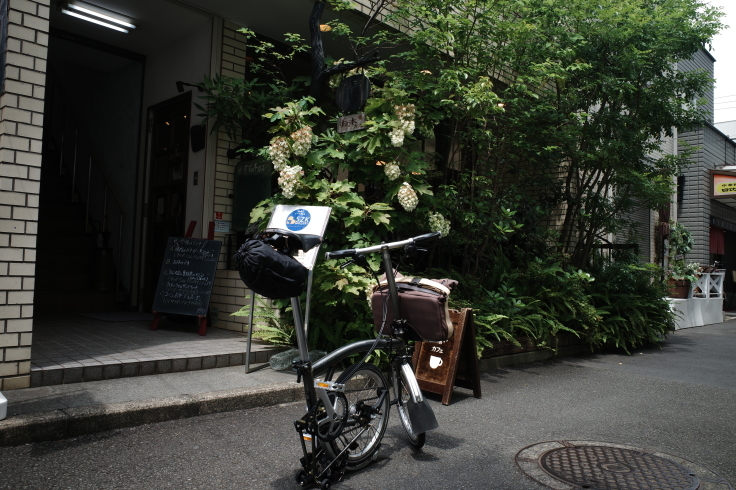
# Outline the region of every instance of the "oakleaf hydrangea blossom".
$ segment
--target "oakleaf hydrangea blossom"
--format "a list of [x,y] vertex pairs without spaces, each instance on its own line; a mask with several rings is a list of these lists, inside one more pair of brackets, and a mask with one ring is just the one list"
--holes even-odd
[[439,213],[435,213],[429,212],[429,226],[431,231],[436,232],[440,232],[443,237],[448,236],[450,229],[450,221],[443,216]]
[[399,119],[400,123],[400,127],[405,134],[409,135],[413,133],[415,129],[415,113],[416,109],[414,104],[409,104],[405,105],[398,105],[394,106],[395,112]]
[[390,180],[394,180],[400,177],[401,172],[399,165],[395,162],[391,162],[384,166],[384,170],[385,174]]
[[293,141],[292,148],[295,155],[300,156],[305,156],[311,148],[313,135],[312,128],[308,126],[304,126],[290,135]]
[[405,134],[402,128],[394,128],[389,134],[390,139],[393,146],[398,147],[402,146],[404,141],[404,136]]
[[287,166],[290,153],[290,149],[288,141],[285,137],[277,137],[272,139],[268,152],[270,158],[276,171],[280,171]]
[[418,203],[418,198],[416,193],[410,184],[406,182],[404,182],[398,192],[398,200],[401,205],[405,210],[409,212],[413,211],[416,207]]
[[407,135],[409,135],[413,133],[415,129],[415,122],[412,120],[402,120],[401,123],[401,128],[403,132]]
[[374,291],[374,287],[373,286],[369,286],[364,289],[369,307],[370,309],[372,306],[372,295]]
[[299,183],[299,179],[304,173],[301,166],[286,166],[280,170],[280,176],[278,179],[278,183],[281,187],[284,197],[289,198],[293,197],[295,195],[295,191]]

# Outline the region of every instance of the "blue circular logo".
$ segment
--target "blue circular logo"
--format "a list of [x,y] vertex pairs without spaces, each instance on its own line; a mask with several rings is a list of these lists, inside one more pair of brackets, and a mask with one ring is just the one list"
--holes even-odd
[[291,231],[300,231],[307,227],[311,220],[311,215],[307,210],[303,209],[297,209],[288,215],[286,219],[286,227]]

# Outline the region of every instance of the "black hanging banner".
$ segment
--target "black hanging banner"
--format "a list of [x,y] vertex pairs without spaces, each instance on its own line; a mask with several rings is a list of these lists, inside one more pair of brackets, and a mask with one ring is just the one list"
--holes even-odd
[[346,78],[341,83],[336,92],[336,104],[340,111],[344,113],[351,114],[360,110],[365,104],[371,93],[371,84],[369,78],[362,74],[358,74]]

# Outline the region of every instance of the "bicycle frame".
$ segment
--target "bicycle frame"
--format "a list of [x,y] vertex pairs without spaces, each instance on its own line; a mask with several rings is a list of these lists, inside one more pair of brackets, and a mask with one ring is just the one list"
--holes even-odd
[[[330,480],[328,471],[334,465],[339,476],[344,471],[347,455],[343,455],[350,447],[369,427],[367,414],[381,406],[388,396],[388,407],[398,402],[400,378],[404,381],[410,399],[416,406],[417,413],[424,415],[431,412],[431,407],[421,405],[424,399],[412,370],[405,340],[396,336],[403,336],[399,295],[393,273],[390,250],[414,244],[419,240],[434,238],[436,235],[425,235],[411,239],[369,247],[328,253],[327,258],[359,257],[363,254],[381,252],[382,267],[386,274],[389,298],[392,303],[395,321],[389,327],[391,337],[359,341],[338,348],[313,364],[309,361],[306,330],[298,297],[291,298],[291,303],[300,358],[294,362],[297,372],[297,382],[303,381],[308,414],[294,424],[301,437],[301,443],[304,454],[302,461],[306,479],[318,484],[325,473]],[[348,357],[374,349],[393,352],[390,368],[390,381],[397,400],[391,401],[389,390],[378,394],[378,401],[368,408],[362,407],[357,414],[352,414],[358,421],[360,432],[328,463],[317,461],[325,455],[321,450],[318,434],[307,433],[316,425],[320,432],[324,426],[330,434],[334,430],[340,433],[347,417],[341,421],[333,408],[345,386],[332,381],[335,368]],[[314,415],[320,402],[324,411],[324,417],[317,423]],[[427,425],[427,431],[437,426],[432,413],[431,423]],[[307,450],[305,440],[311,441],[312,453]],[[322,375],[325,379],[316,379]]]

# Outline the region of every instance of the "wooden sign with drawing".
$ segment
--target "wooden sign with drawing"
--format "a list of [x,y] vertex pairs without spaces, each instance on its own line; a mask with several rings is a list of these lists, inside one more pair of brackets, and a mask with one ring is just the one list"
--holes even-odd
[[475,346],[476,337],[471,308],[459,311],[450,309],[450,314],[454,328],[453,337],[444,342],[416,342],[413,360],[417,380],[421,389],[425,391],[442,395],[442,405],[449,405],[451,400],[453,388],[458,386],[472,390],[475,397],[480,399],[481,393],[478,364]]

